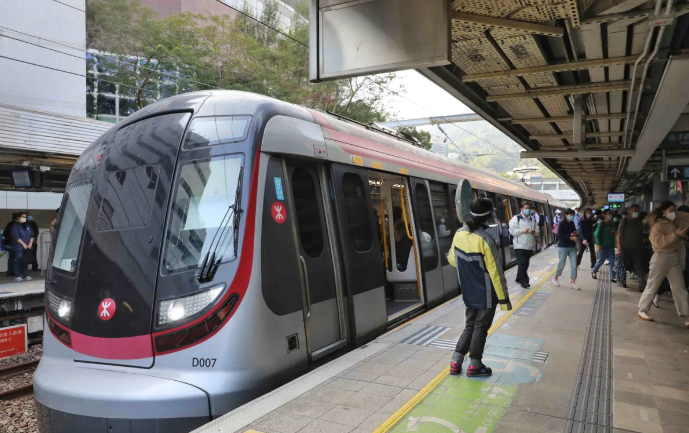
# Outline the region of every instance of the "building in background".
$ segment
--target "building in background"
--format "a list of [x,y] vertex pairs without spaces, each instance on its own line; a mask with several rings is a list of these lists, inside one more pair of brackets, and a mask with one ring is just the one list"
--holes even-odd
[[579,206],[580,200],[576,192],[562,180],[558,178],[543,178],[541,172],[532,172],[524,175],[523,181],[532,188],[548,195],[565,203],[572,208]]
[[439,142],[433,142],[430,151],[439,155],[441,155],[447,157],[449,156],[449,147],[447,143]]

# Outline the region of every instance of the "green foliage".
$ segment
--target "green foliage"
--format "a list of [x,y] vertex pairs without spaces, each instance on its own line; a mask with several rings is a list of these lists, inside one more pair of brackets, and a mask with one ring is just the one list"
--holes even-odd
[[[305,1],[297,4],[291,27],[284,35],[268,27],[279,28],[279,11],[277,1],[267,0],[259,17],[248,7],[235,20],[225,15],[195,15],[186,13],[160,18],[151,10],[142,6],[138,0],[87,0],[87,47],[114,54],[99,62],[99,67],[110,76],[111,80],[124,84],[119,87],[120,94],[135,98],[137,107],[141,108],[156,98],[189,91],[216,88],[249,91],[312,108],[335,113],[365,123],[384,121],[391,115],[384,101],[395,74],[361,77],[315,84],[309,82],[308,21],[308,6]],[[157,83],[167,79],[176,86],[160,88]]]
[[419,130],[415,127],[401,127],[397,130],[405,135],[411,136],[417,139],[426,149],[430,149],[432,145],[431,140],[431,136],[430,132]]

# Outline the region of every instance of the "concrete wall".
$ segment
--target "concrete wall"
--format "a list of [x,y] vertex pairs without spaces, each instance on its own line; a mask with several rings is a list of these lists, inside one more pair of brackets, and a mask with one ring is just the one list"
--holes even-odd
[[63,0],[59,2],[51,0],[0,0],[0,55],[8,58],[0,58],[0,104],[4,104],[69,115],[86,117],[86,107],[84,94],[85,82],[85,0]]

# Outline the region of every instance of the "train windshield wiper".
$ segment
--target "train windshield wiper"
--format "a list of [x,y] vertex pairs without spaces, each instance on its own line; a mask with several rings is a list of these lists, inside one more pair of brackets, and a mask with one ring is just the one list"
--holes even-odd
[[[239,225],[243,211],[241,208],[241,202],[243,178],[243,166],[239,171],[236,191],[233,205],[229,206],[211,242],[210,246],[196,275],[199,282],[203,283],[212,281],[224,257],[224,252],[231,241],[233,241],[234,257],[236,257],[238,249]],[[228,227],[232,223],[232,231],[229,235]],[[220,249],[221,244],[226,246]],[[216,257],[219,249],[220,255]]]

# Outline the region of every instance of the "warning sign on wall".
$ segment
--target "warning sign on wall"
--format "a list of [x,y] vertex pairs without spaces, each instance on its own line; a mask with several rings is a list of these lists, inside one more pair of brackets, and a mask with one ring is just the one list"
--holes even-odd
[[286,218],[286,210],[284,204],[280,202],[275,202],[271,207],[271,213],[273,218],[277,223],[281,224],[285,222]]
[[28,342],[26,328],[26,324],[22,324],[3,328],[0,328],[0,358],[2,358],[17,354],[27,352]]

